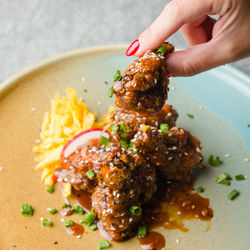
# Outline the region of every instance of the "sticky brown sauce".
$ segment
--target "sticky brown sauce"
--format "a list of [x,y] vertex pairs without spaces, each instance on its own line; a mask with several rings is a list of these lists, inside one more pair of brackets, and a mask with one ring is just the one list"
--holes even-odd
[[152,250],[150,249],[161,250],[165,245],[165,239],[163,235],[157,232],[152,231],[148,233],[147,236],[141,238],[137,238],[139,239],[139,242],[142,248],[145,249]]
[[77,237],[81,237],[81,235],[82,235],[84,231],[84,227],[81,225],[77,223],[74,223],[74,225],[70,227],[67,227],[66,230],[68,233],[72,235]]
[[79,204],[80,205],[83,207],[86,212],[90,212],[92,206],[91,195],[91,194],[85,191],[80,191],[73,189],[73,191],[72,192],[75,198]]

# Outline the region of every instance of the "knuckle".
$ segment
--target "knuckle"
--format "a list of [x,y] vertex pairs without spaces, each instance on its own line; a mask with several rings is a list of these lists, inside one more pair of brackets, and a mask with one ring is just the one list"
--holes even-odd
[[185,60],[183,63],[183,75],[188,76],[192,76],[197,74],[201,72],[200,67],[199,67],[189,60]]

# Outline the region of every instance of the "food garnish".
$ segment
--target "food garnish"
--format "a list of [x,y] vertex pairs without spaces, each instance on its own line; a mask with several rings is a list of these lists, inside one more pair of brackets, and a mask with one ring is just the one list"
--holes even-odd
[[87,177],[91,180],[95,177],[95,175],[94,171],[90,169],[90,171],[89,169],[86,173]]
[[52,222],[49,218],[41,218],[42,225],[46,227],[52,227],[53,223]]
[[244,175],[240,174],[241,175],[236,175],[235,178],[235,180],[239,181],[247,179],[246,178]]
[[114,81],[119,81],[121,78],[121,74],[120,70],[117,70],[113,78]]
[[193,114],[189,114],[188,112],[187,116],[191,119],[194,119],[194,115]]
[[163,123],[160,125],[160,129],[162,133],[167,133],[169,130],[169,125],[165,123]]
[[110,87],[108,91],[108,95],[111,99],[113,97],[113,93],[114,91],[112,87]]
[[137,206],[131,206],[130,208],[130,212],[134,215],[139,216],[141,215],[141,207]]
[[234,189],[227,195],[229,196],[227,196],[229,200],[233,200],[240,194],[239,191],[238,191],[235,189]]
[[204,188],[201,186],[197,188],[196,189],[197,193],[203,193],[204,192]]
[[70,220],[66,220],[68,221],[64,221],[64,226],[66,227],[70,227],[74,225],[75,224],[74,221]]
[[137,236],[140,237],[145,237],[147,234],[147,226],[145,225],[140,226],[138,227],[138,231]]
[[56,208],[49,210],[49,213],[53,215],[57,213],[58,212]]
[[219,156],[216,156],[214,160],[214,156],[212,155],[210,155],[208,159],[208,163],[212,166],[218,166],[222,163]]
[[109,241],[108,240],[104,240],[98,243],[98,248],[101,249],[109,248],[111,245]]
[[73,205],[71,209],[71,210],[73,213],[83,215],[84,213],[83,207],[82,207],[78,205]]
[[230,179],[231,179],[229,175],[227,173],[223,173],[219,175],[215,178],[215,181],[216,183],[225,185],[229,185],[231,184]]
[[95,220],[96,218],[96,216],[94,214],[90,213],[89,214],[85,214],[81,220],[80,219],[80,223],[85,224],[89,226],[91,226]]
[[27,204],[22,204],[21,207],[20,211],[22,215],[27,216],[32,216],[34,212],[34,210],[31,205]]
[[49,193],[53,193],[54,191],[54,187],[49,187],[49,189],[48,187],[46,191]]

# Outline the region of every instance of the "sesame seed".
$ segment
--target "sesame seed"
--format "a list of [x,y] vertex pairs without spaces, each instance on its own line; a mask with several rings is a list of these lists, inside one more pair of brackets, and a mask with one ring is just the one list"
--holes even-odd
[[82,77],[82,82],[85,82],[86,80],[86,78],[84,77]]
[[225,154],[226,159],[227,158],[230,157],[230,154]]
[[203,106],[200,106],[199,109],[202,110],[203,110]]
[[31,109],[32,112],[36,110],[35,106],[34,108],[33,106]]
[[100,106],[101,104],[101,102],[97,102],[97,105]]
[[63,222],[64,222],[64,218],[61,218],[60,221]]
[[250,160],[247,158],[245,158],[244,161],[247,162]]
[[36,143],[40,143],[41,142],[40,139],[36,139],[35,142]]
[[130,224],[133,220],[133,218],[129,218],[129,222]]
[[174,90],[176,89],[175,86],[172,86],[171,89]]
[[4,168],[0,166],[0,171],[4,170],[2,169]]
[[180,240],[181,239],[176,239],[176,243],[179,244]]
[[78,238],[78,239],[82,237],[81,235],[77,235],[76,238]]

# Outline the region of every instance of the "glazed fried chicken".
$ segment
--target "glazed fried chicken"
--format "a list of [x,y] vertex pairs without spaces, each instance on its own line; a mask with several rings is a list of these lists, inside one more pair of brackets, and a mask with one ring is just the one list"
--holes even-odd
[[[200,165],[203,159],[201,152],[201,145],[198,139],[194,137],[191,133],[182,128],[175,127],[175,122],[178,116],[177,113],[171,105],[164,105],[163,109],[157,113],[151,116],[133,111],[127,111],[121,110],[117,111],[113,111],[110,117],[113,122],[113,126],[116,126],[122,123],[126,126],[128,136],[124,139],[121,135],[120,130],[113,132],[114,136],[120,140],[127,140],[133,143],[134,147],[137,148],[147,161],[154,165],[161,176],[168,180],[179,181],[185,182],[189,181],[192,171],[196,166]],[[160,128],[161,124],[168,124],[169,130],[168,132],[163,132]]]
[[149,50],[141,57],[137,59],[127,68],[118,81],[114,81],[113,86],[114,93],[116,96],[115,102],[116,106],[128,110],[133,110],[139,112],[143,112],[154,113],[160,110],[163,106],[167,98],[168,87],[169,81],[167,75],[167,70],[165,62],[165,57],[170,53],[174,51],[174,47],[168,43],[164,43],[161,47],[160,51]]
[[119,144],[112,144],[111,146],[101,148],[102,154],[106,156],[104,160],[95,165],[94,169],[98,179],[98,186],[92,196],[92,204],[104,228],[114,240],[119,241],[129,237],[133,235],[141,219],[141,215],[135,215],[129,210],[133,206],[141,207],[141,205],[149,201],[156,190],[156,184],[155,171],[154,167],[147,163],[140,154],[133,154]]

